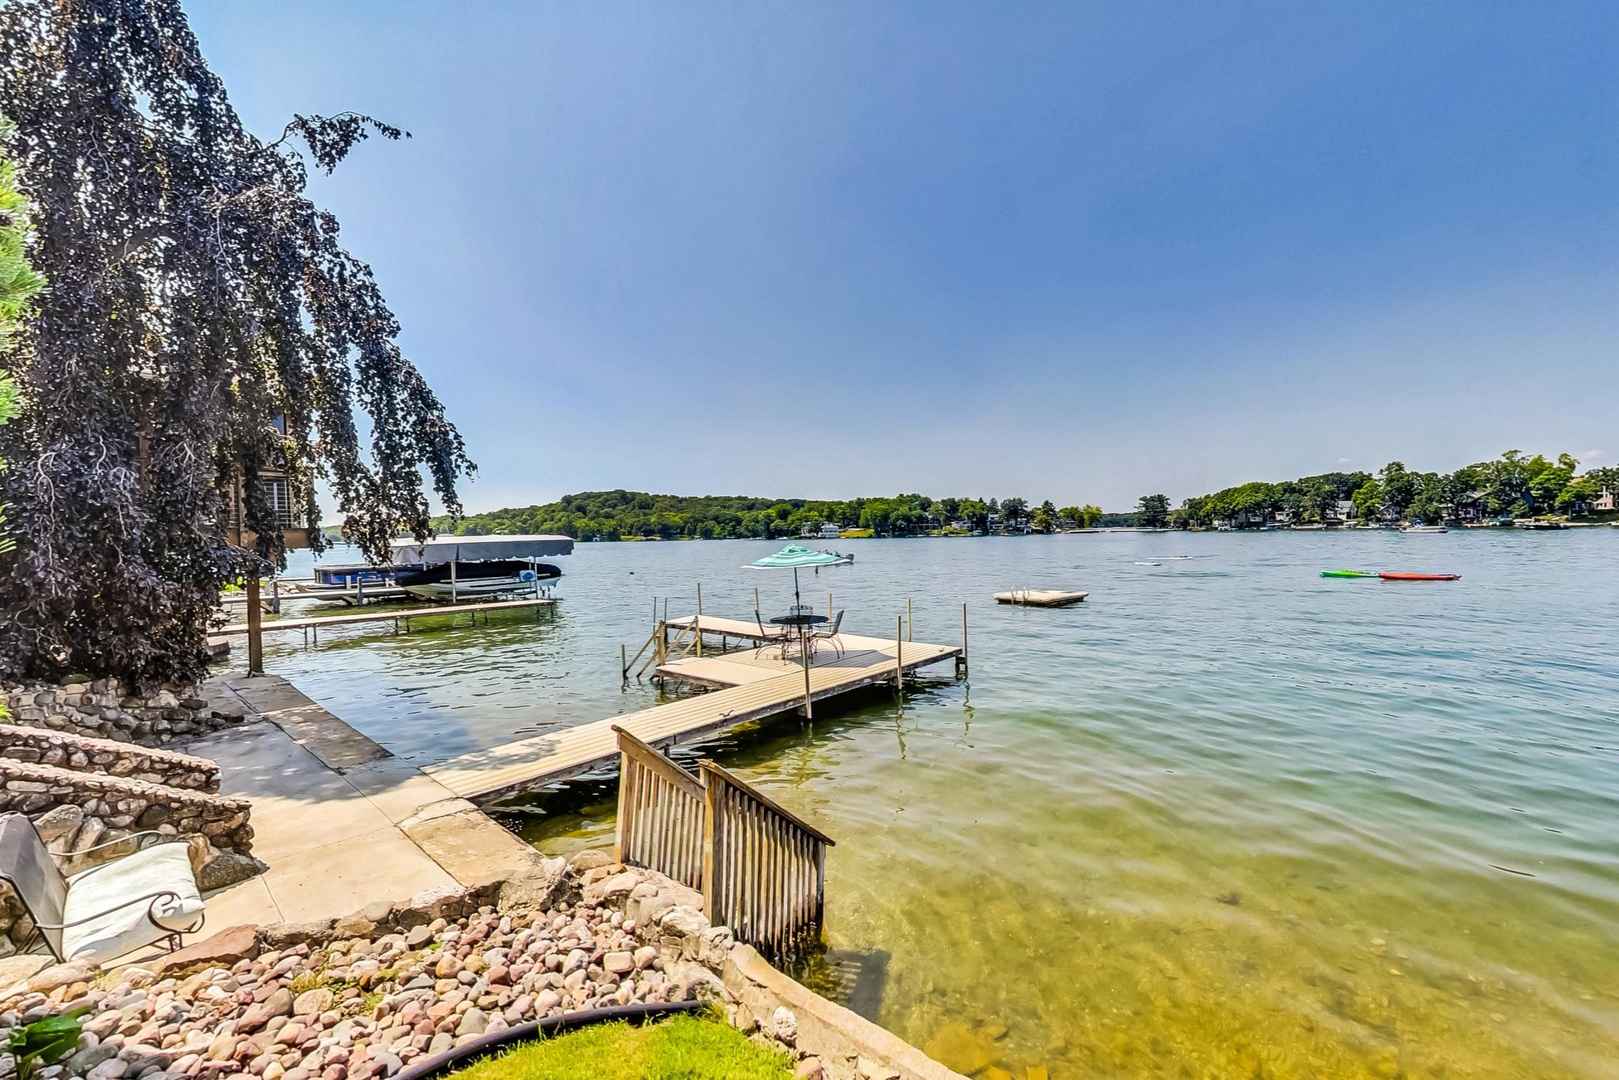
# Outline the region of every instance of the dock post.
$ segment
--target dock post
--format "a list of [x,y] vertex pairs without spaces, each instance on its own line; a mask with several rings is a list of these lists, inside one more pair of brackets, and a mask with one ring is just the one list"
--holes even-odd
[[703,655],[703,636],[701,622],[703,608],[701,583],[697,582],[697,613],[694,626],[696,656],[700,659]]
[[829,621],[834,617],[834,607],[833,594],[829,591],[828,598],[828,602],[827,617]]
[[262,609],[260,605],[260,585],[258,571],[256,566],[249,571],[245,585],[247,596],[248,661],[249,675],[263,675],[262,645]]
[[963,641],[961,653],[957,664],[959,673],[965,675],[969,673],[968,648],[968,621],[967,604],[963,602],[962,609]]
[[627,649],[625,645],[621,642],[621,686],[627,686],[628,676],[628,668]]
[[755,607],[756,615],[760,610],[760,596],[758,587],[754,587],[755,597]]
[[800,634],[801,657],[804,675],[805,695],[804,702],[805,720],[813,720],[813,712],[810,667],[811,669],[809,642],[801,629]]
[[904,621],[903,616],[896,616],[896,692],[903,693],[903,657]]
[[906,641],[913,641],[914,622],[912,615],[912,601],[909,597],[907,600],[906,623]]
[[457,602],[458,595],[457,576],[457,568],[456,561],[452,559],[450,563],[450,582],[452,590],[452,604]]
[[272,612],[277,615],[281,615],[281,603],[279,589],[279,577],[272,577]]

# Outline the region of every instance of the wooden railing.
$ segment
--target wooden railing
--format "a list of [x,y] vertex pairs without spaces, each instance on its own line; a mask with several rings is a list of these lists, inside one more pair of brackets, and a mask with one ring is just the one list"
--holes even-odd
[[705,795],[704,886],[705,909],[712,923],[729,926],[735,936],[768,954],[778,956],[792,952],[821,926],[824,910],[825,851],[834,841],[715,763],[705,760],[700,764]]
[[785,956],[816,937],[824,919],[825,851],[834,841],[717,764],[703,760],[697,777],[625,730],[615,727],[621,758],[620,787],[615,852],[617,861],[656,870],[702,892],[707,917],[773,959]]
[[705,793],[699,779],[635,736],[615,726],[621,760],[617,825],[615,837],[615,860],[621,863],[652,868],[694,889],[702,889],[704,858],[703,848]]

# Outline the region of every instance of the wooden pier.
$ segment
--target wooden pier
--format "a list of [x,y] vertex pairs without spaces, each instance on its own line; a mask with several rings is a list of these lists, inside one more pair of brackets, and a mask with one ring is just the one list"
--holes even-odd
[[[411,619],[471,614],[475,620],[477,615],[504,610],[537,609],[554,603],[553,598],[532,597],[513,600],[371,610],[338,615],[281,619],[262,622],[261,632],[295,630],[303,630],[308,641],[312,634],[318,642],[318,630],[366,623],[393,622],[395,631],[409,632]],[[250,623],[228,625],[212,633],[212,638],[250,634]]]
[[[838,639],[842,655],[823,643],[806,669],[797,657],[781,658],[778,645],[668,661],[656,669],[661,677],[717,689],[653,708],[564,729],[453,758],[423,770],[459,797],[481,802],[538,784],[553,782],[616,763],[620,751],[615,727],[656,748],[694,741],[749,722],[801,708],[808,696],[811,703],[869,686],[896,683],[923,667],[962,657],[961,647],[842,634]],[[719,620],[702,615],[703,630],[746,639],[750,635],[713,629],[721,623],[753,628],[752,638],[759,638],[759,626],[740,620]]]

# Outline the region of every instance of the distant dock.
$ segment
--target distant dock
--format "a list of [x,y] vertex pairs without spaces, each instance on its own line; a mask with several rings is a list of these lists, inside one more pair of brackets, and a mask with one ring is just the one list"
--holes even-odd
[[[402,608],[382,608],[338,615],[281,619],[262,622],[262,632],[302,630],[307,641],[313,636],[317,642],[319,630],[366,623],[393,622],[395,631],[409,632],[411,620],[416,619],[470,614],[476,620],[476,615],[505,610],[536,609],[554,604],[552,598],[533,597],[524,599]],[[213,633],[214,638],[250,634],[250,624],[242,623],[227,626]]]
[[[923,667],[962,657],[961,647],[842,634],[836,639],[842,654],[822,643],[807,671],[797,658],[781,659],[778,645],[748,648],[727,653],[667,660],[656,668],[659,677],[715,689],[679,701],[544,734],[451,759],[423,770],[462,799],[483,801],[539,784],[550,783],[616,763],[619,753],[615,726],[658,748],[701,739],[765,717],[793,711],[805,703],[807,693],[811,703],[866,687],[899,681]],[[700,620],[701,631],[749,641],[775,637],[754,623],[704,616]],[[668,621],[670,625],[698,626],[698,616]]]
[[997,593],[993,596],[998,603],[1005,604],[1044,607],[1062,607],[1078,603],[1086,599],[1088,592],[1080,591],[1042,590],[1023,589]]

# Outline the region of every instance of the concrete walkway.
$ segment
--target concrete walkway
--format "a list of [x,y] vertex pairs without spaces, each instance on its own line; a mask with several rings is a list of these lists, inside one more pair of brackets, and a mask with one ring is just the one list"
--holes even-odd
[[249,719],[243,726],[186,743],[186,752],[216,760],[222,768],[221,794],[248,798],[252,803],[253,854],[270,866],[265,874],[206,897],[210,926],[217,928],[243,923],[293,922],[347,915],[377,901],[401,901],[425,889],[478,885],[509,876],[539,854],[475,807],[347,725],[277,676],[235,676],[214,680],[209,688],[242,701]]

